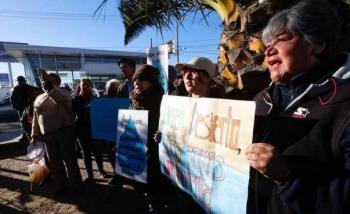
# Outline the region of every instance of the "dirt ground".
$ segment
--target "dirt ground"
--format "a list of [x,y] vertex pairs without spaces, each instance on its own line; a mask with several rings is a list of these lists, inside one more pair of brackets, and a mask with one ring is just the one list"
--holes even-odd
[[[52,193],[52,186],[50,183],[43,186],[33,185],[33,191],[30,193],[30,187],[29,176],[27,171],[27,167],[30,163],[26,156],[25,147],[19,143],[13,143],[6,145],[0,145],[0,214],[17,214],[30,213],[59,214],[74,213],[81,214],[86,213],[90,214],[97,213],[111,213],[132,214],[145,213],[145,207],[142,195],[137,193],[131,189],[125,189],[119,194],[115,194],[112,187],[108,183],[108,179],[103,179],[98,173],[96,165],[94,162],[94,172],[97,179],[96,183],[85,184],[85,192],[77,192],[69,189],[66,193],[59,197],[54,197]],[[83,162],[79,159],[79,164],[83,178],[87,178]],[[112,167],[106,160],[104,163],[105,170],[112,176]]]

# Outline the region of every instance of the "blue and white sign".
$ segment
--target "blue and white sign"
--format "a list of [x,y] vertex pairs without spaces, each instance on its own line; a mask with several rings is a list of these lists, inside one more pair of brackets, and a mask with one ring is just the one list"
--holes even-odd
[[151,65],[155,67],[160,71],[158,80],[161,85],[163,88],[165,93],[167,93],[168,89],[168,68],[169,62],[168,49],[168,45],[160,45],[162,46],[155,47],[148,49],[147,50],[147,64]]
[[118,122],[116,152],[116,159],[115,172],[120,175],[143,183],[147,183],[147,159],[146,155],[147,151],[148,121],[148,111],[140,110],[119,110],[118,118]]

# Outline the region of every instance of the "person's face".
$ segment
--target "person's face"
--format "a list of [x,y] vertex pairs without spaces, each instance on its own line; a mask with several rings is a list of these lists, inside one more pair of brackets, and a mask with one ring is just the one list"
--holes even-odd
[[183,79],[187,92],[191,93],[198,94],[200,90],[206,87],[210,88],[209,87],[210,77],[204,73],[205,71],[195,69],[191,68],[184,67],[183,72]]
[[152,83],[147,80],[142,80],[136,79],[134,82],[134,90],[136,94],[139,94],[148,89],[152,87]]
[[92,86],[93,85],[89,84],[91,83],[85,80],[81,81],[80,84],[81,94],[84,96],[89,95],[91,94]]
[[127,79],[131,80],[134,74],[135,70],[126,63],[120,63],[120,69],[124,78]]
[[316,54],[320,53],[321,50],[318,48],[312,47],[309,43],[305,42],[300,34],[296,33],[291,34],[287,32],[282,32],[274,38],[267,44],[267,48],[265,51],[266,61],[269,69],[270,75],[271,80],[275,82],[287,82],[293,77],[298,74],[305,72],[311,67],[316,64]]

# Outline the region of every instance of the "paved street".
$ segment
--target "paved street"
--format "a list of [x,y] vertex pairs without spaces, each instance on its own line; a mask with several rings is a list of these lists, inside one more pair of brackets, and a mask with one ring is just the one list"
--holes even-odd
[[6,119],[0,118],[0,144],[2,144],[14,142],[18,142],[19,139],[21,134],[20,129],[20,123],[19,123],[17,118],[8,118]]

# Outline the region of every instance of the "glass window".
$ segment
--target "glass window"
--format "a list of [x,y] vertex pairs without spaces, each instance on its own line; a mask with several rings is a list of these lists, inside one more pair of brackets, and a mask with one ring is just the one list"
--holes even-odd
[[68,56],[60,55],[56,55],[56,61],[59,62],[80,62],[80,56]]
[[35,70],[40,67],[40,62],[39,55],[33,54],[28,54],[26,55],[30,63],[33,70]]
[[12,73],[13,82],[16,84],[17,77],[20,76],[24,76],[25,78],[25,73],[23,64],[21,63],[11,63],[11,67]]
[[66,83],[69,87],[73,88],[73,78],[72,71],[58,71],[58,75],[60,76],[61,80],[61,86],[64,86]]
[[99,56],[85,56],[85,62],[89,62],[102,63],[103,62],[103,58]]
[[44,69],[56,70],[55,57],[54,55],[40,55],[41,65],[41,67],[46,68]]
[[0,88],[5,87],[10,87],[10,80],[8,67],[8,63],[6,63],[0,62]]
[[103,63],[118,63],[119,59],[118,57],[112,56],[104,56],[103,59]]

